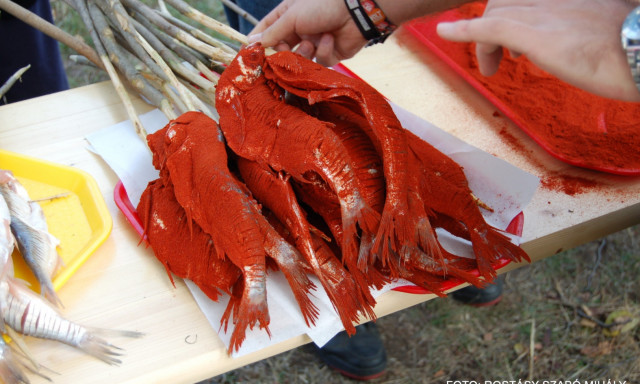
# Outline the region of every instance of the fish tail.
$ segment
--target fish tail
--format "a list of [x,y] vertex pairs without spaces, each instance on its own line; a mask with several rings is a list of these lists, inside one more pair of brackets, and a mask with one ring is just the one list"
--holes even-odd
[[446,293],[444,291],[444,286],[445,278],[420,269],[412,268],[408,268],[404,263],[400,263],[398,271],[399,273],[399,277],[403,278],[419,286],[428,290],[432,293],[440,297],[446,297]]
[[487,235],[489,244],[492,244],[495,249],[496,259],[501,258],[506,258],[512,261],[517,262],[526,261],[530,263],[531,260],[527,253],[519,246],[513,243],[510,238],[499,230],[492,227],[490,227]]
[[487,285],[487,281],[479,277],[471,271],[475,268],[475,264],[472,259],[461,258],[451,255],[452,257],[445,260],[446,268],[443,267],[443,277],[451,276],[460,279],[481,289]]
[[304,262],[301,254],[285,240],[279,237],[274,229],[272,234],[267,240],[272,242],[272,248],[276,250],[269,253],[285,276],[300,308],[307,326],[315,325],[315,322],[319,315],[319,310],[309,298],[310,291],[316,288],[312,281],[308,277],[304,268]]
[[[360,269],[359,265],[363,264],[358,262],[361,257],[361,252],[360,247],[362,243],[358,244],[358,234],[356,222],[361,222],[356,219],[356,214],[352,212],[343,212],[343,218],[342,216],[343,225],[342,261],[350,273],[354,278],[359,287],[364,291],[367,301],[375,303],[375,301],[369,292],[368,286],[374,286],[379,287],[389,280],[378,271],[374,268],[368,268]],[[377,215],[379,214],[373,210],[369,212]],[[363,232],[364,234],[375,232],[375,230],[371,232]],[[373,219],[378,220],[380,216],[377,216]]]
[[481,275],[489,280],[493,280],[497,275],[493,264],[501,258],[506,258],[515,262],[519,262],[523,260],[530,262],[530,258],[520,247],[515,244],[506,236],[494,228],[487,226],[479,230],[477,227],[470,231],[470,237],[472,242],[477,264]]
[[[372,319],[376,317],[373,311],[375,300],[366,298],[365,294],[332,251],[328,245],[320,238],[314,236],[314,244],[315,252],[322,260],[320,267],[321,272],[317,275],[341,321],[346,331],[349,335],[353,335],[356,331],[354,323],[358,322],[362,315]],[[373,305],[370,300],[374,300]]]
[[356,263],[359,258],[359,234],[358,227],[362,234],[373,234],[377,232],[380,221],[380,214],[362,202],[356,209],[342,209],[343,233],[343,240],[342,244],[343,256],[343,260]]
[[373,251],[382,262],[382,266],[389,268],[390,277],[397,277],[398,273],[393,258],[394,256],[402,246],[414,244],[416,241],[409,241],[414,237],[415,228],[411,225],[411,221],[407,210],[397,206],[387,203],[383,211],[379,227],[373,247]]
[[422,250],[444,266],[445,266],[443,253],[441,251],[441,247],[437,239],[434,229],[426,215],[417,220],[416,231],[417,243]]
[[358,269],[366,272],[369,266],[373,265],[376,261],[375,254],[373,254],[372,250],[375,239],[374,235],[370,234],[361,234],[360,246],[358,256],[357,265]]
[[246,337],[246,332],[247,328],[252,329],[256,325],[265,330],[270,338],[271,334],[268,327],[270,320],[267,304],[266,287],[266,274],[263,267],[246,266],[243,271],[245,280],[243,289],[242,296],[234,309],[233,317],[234,329],[230,339],[229,352],[238,351]]
[[[120,365],[122,361],[118,358],[124,354],[124,350],[106,341],[105,337],[116,337],[139,338],[145,335],[141,332],[115,329],[95,328],[86,328],[83,336],[76,342],[67,342],[85,353],[111,365]],[[78,330],[83,327],[77,326]],[[64,342],[64,340],[59,340]]]
[[102,338],[90,333],[88,333],[86,337],[75,346],[87,354],[96,358],[110,365],[120,365],[121,361],[118,357],[123,355],[122,349],[111,344]]

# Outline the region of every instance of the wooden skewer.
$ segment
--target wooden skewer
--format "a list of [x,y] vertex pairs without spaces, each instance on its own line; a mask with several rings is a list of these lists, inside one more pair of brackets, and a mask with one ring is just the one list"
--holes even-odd
[[103,64],[102,66],[107,72],[113,84],[115,89],[121,100],[133,125],[137,135],[146,143],[146,138],[147,134],[137,114],[130,98],[115,68],[110,60],[102,43],[95,29],[86,3],[82,0],[76,0],[75,3],[76,8],[88,29],[93,39],[99,56]]
[[0,88],[0,100],[9,90],[21,77],[30,67],[32,65],[28,65],[21,68],[12,75]]
[[239,42],[244,45],[248,44],[247,36],[224,24],[208,16],[181,0],[164,0],[168,3],[182,14],[191,19],[198,22],[214,31],[215,31],[226,37]]

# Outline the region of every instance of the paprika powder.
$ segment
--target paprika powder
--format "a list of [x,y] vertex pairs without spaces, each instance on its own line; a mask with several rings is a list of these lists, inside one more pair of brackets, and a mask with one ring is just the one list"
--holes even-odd
[[591,94],[566,83],[540,69],[523,56],[512,58],[506,51],[497,73],[489,77],[483,76],[479,71],[473,44],[446,41],[437,35],[436,26],[439,22],[478,17],[483,14],[485,2],[474,2],[440,14],[419,19],[410,24],[409,28],[485,96],[489,98],[500,110],[553,156],[570,164],[596,170],[625,175],[640,175],[640,104],[608,99]]

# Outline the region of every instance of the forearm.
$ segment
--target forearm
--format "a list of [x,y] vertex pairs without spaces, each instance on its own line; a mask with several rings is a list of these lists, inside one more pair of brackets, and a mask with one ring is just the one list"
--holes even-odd
[[453,8],[474,0],[375,0],[390,21],[397,25],[401,24],[412,19],[429,14]]

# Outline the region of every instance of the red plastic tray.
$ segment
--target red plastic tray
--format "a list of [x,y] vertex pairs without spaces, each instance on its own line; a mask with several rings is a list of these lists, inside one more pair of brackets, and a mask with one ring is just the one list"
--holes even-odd
[[[437,35],[436,27],[439,22],[446,21],[454,21],[460,19],[455,10],[440,13],[436,16],[429,16],[413,20],[405,25],[406,29],[431,51],[441,59],[459,75],[492,103],[500,111],[520,128],[549,154],[566,163],[576,166],[614,174],[629,176],[640,175],[640,169],[604,165],[600,166],[591,165],[579,159],[568,157],[556,150],[538,134],[530,122],[526,121],[515,112],[511,106],[496,96],[471,74],[444,51],[439,46],[445,41]],[[527,92],[535,92],[534,88]],[[491,82],[491,77],[486,79]]]
[[116,205],[123,214],[128,222],[130,223],[136,232],[146,240],[146,236],[144,233],[144,229],[141,220],[138,215],[136,209],[130,201],[126,191],[122,182],[118,181],[114,190],[114,200]]
[[[119,180],[114,190],[114,200],[117,206],[124,215],[126,219],[140,236],[145,240],[144,230],[140,219],[135,208],[131,203],[123,184]],[[524,222],[524,216],[521,211],[510,223],[506,231],[517,236],[521,236]],[[418,286],[412,285],[394,287],[393,290],[414,294],[427,294],[431,293],[430,291]],[[462,280],[452,278],[443,284],[443,289],[448,290],[462,284]],[[497,262],[496,269],[502,268],[511,262],[509,259],[503,258]],[[470,272],[476,276],[479,276],[479,272],[477,270]]]

